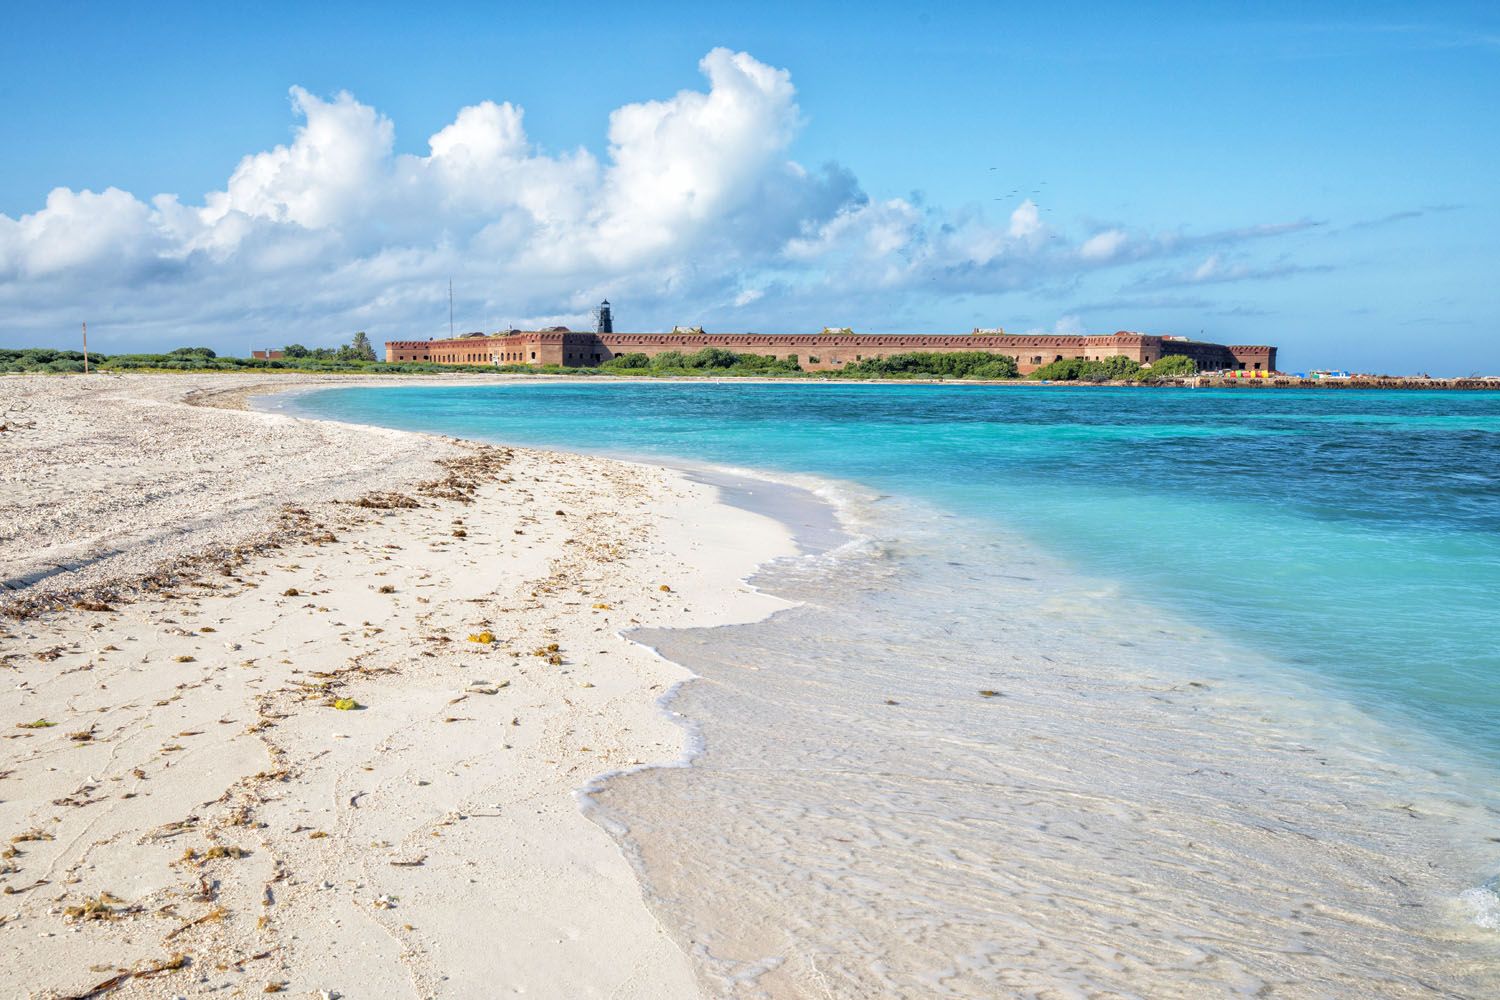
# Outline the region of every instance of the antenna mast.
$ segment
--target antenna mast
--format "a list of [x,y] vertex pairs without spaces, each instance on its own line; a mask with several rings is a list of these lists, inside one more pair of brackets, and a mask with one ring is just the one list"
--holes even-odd
[[450,318],[450,341],[454,335],[454,326],[453,293],[451,277],[449,282]]

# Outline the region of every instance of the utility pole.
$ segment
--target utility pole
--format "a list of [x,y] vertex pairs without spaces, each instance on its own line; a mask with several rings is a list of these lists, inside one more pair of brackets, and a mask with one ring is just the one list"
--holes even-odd
[[82,324],[82,334],[85,374],[88,374],[90,369],[87,342],[87,325],[84,321]]

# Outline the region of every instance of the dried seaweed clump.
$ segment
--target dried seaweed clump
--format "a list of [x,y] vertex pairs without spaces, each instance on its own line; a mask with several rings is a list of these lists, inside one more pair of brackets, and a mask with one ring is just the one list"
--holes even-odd
[[55,840],[54,835],[34,827],[10,838],[11,844],[30,842],[38,842]]
[[88,899],[79,905],[64,907],[64,916],[70,920],[83,921],[116,920],[128,914],[139,912],[139,907],[125,905],[123,900],[106,891]]
[[351,502],[353,506],[376,510],[409,509],[418,508],[422,505],[414,498],[398,492],[384,491],[375,491]]
[[513,454],[510,449],[479,446],[473,448],[469,454],[458,457],[438,459],[437,464],[446,472],[443,477],[421,483],[415,488],[421,496],[470,503],[481,482],[496,478],[510,461]]
[[184,854],[184,860],[195,860],[202,862],[220,859],[238,860],[249,855],[249,851],[235,845],[227,845],[215,844],[200,855],[190,849]]

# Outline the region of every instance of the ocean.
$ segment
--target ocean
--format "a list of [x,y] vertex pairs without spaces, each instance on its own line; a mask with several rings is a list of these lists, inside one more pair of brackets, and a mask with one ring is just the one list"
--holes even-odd
[[[760,624],[634,634],[700,676],[669,703],[693,730],[696,752],[686,765],[611,777],[592,792],[590,808],[636,864],[653,910],[694,958],[710,996],[896,997],[1500,996],[1500,681],[1500,393],[609,381],[330,389],[286,397],[291,412],[385,426],[662,461],[724,485],[726,498],[803,525],[804,554],[762,567],[755,585],[800,603]],[[831,504],[842,531],[813,530]]]

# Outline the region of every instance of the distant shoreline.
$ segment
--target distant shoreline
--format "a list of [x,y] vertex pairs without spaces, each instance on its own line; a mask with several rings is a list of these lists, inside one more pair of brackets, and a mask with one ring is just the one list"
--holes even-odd
[[[693,382],[771,384],[797,383],[958,385],[1087,388],[1194,389],[1283,389],[1443,391],[1500,391],[1500,377],[1436,378],[1390,377],[1356,377],[1333,379],[1316,379],[1275,376],[1251,378],[1229,378],[1198,376],[1157,381],[1124,380],[1100,382],[1072,380],[923,378],[823,376],[816,372],[777,376],[727,375],[627,375],[584,369],[576,373],[522,373],[452,366],[451,370],[432,372],[399,372],[382,370],[335,372],[312,369],[264,369],[185,371],[165,369],[131,370],[129,375],[188,376],[242,376],[258,380],[285,375],[313,375],[335,380],[342,378],[429,381],[457,384],[481,379],[484,383],[538,381],[594,383],[657,382]],[[82,373],[14,372],[0,374],[5,377],[82,377]],[[104,371],[92,375],[119,377],[122,373]]]

